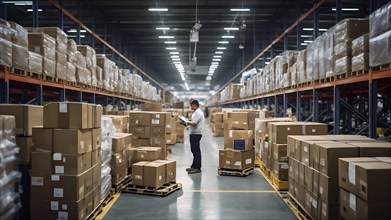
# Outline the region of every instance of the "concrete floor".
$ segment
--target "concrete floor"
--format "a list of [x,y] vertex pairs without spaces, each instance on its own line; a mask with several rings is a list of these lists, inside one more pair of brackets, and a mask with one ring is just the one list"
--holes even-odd
[[256,171],[248,177],[217,176],[218,158],[218,150],[223,147],[223,138],[212,137],[209,127],[207,125],[201,142],[202,160],[203,160],[202,173],[190,175],[184,170],[191,165],[192,159],[192,155],[189,147],[182,144],[177,144],[172,147],[172,153],[169,158],[177,161],[177,182],[183,183],[183,189],[172,194],[166,197],[159,197],[124,193],[120,197],[103,218],[109,220],[122,219],[233,219],[239,220],[252,219],[297,219],[291,211],[260,173]]

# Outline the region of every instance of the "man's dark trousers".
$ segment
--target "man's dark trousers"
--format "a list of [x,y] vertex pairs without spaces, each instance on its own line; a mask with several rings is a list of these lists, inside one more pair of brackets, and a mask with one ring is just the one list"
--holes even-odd
[[191,151],[193,155],[193,159],[192,168],[201,169],[201,157],[200,142],[202,135],[200,134],[190,134],[190,139]]

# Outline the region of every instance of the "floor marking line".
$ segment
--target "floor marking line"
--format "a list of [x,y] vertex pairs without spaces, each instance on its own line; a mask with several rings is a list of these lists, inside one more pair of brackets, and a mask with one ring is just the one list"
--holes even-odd
[[113,200],[105,207],[100,215],[98,215],[96,219],[98,220],[102,220],[104,217],[112,207],[116,201],[117,201],[120,196],[120,193],[116,193],[118,194],[115,194]]
[[256,168],[256,169],[264,178],[270,185],[274,190],[276,192],[278,192],[273,185],[273,184],[268,178],[267,176],[266,178],[266,176],[262,171],[260,168]]
[[184,192],[197,192],[202,193],[207,192],[230,193],[274,193],[277,191],[271,190],[184,190]]

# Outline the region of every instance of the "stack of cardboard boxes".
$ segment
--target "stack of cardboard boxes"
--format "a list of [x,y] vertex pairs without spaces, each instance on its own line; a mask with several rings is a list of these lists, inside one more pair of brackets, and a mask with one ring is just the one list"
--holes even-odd
[[122,113],[128,113],[131,111],[124,111],[120,112],[109,112],[109,114],[108,115],[104,115],[111,118],[113,122],[115,127],[117,128],[117,132],[120,133],[128,133],[129,129],[129,115],[122,115]]
[[[267,165],[272,172],[272,175],[279,180],[288,181],[288,160],[287,139],[288,135],[325,135],[328,133],[326,124],[317,123],[297,122],[272,122],[268,124],[269,128],[269,144],[268,152]],[[307,163],[308,161],[309,152],[308,148],[304,147],[302,156],[305,155],[304,159]]]
[[122,133],[117,133],[112,136],[112,155],[110,164],[111,170],[111,177],[112,183],[113,185],[117,185],[127,176],[129,167],[128,156],[128,150],[132,148],[132,134]]
[[143,186],[147,187],[158,188],[164,185],[164,184],[172,182],[176,180],[176,161],[166,160],[159,160],[161,153],[161,149],[152,147],[146,148],[141,147],[139,148],[133,149],[133,161],[134,163],[132,167],[132,184],[136,186]]
[[176,133],[177,128],[178,114],[176,113],[171,112],[167,112],[166,115],[166,144],[171,145],[175,144],[177,141],[177,131]]
[[[178,117],[180,115],[184,115],[184,111],[185,110],[176,108],[177,109],[168,109],[164,111],[168,112],[172,112],[175,118],[175,121],[174,121],[176,129],[176,142],[184,142],[184,126],[180,124],[180,121]],[[182,104],[183,106],[183,103]]]
[[42,219],[42,213],[45,213],[45,218],[50,219],[66,218],[71,219],[84,219],[99,205],[101,196],[100,184],[101,170],[100,145],[100,133],[102,109],[100,106],[82,103],[50,103],[45,105],[43,110],[44,114],[43,127],[37,127],[33,128],[33,144],[31,178],[31,219]]
[[[267,130],[267,126],[265,126],[265,122],[261,120],[270,119],[273,117],[274,113],[273,111],[261,110],[260,110],[259,114],[259,118],[255,118],[254,132],[254,136],[255,152],[257,157],[260,158],[261,158],[261,143],[264,139],[262,135],[265,130]],[[262,128],[261,125],[265,127],[266,128],[263,128],[264,131],[262,133]]]
[[19,164],[19,169],[22,174],[22,185],[23,191],[21,195],[21,204],[22,202],[21,217],[24,218],[29,218],[29,214],[30,210],[29,208],[30,200],[30,183],[29,172],[31,165],[32,138],[32,131],[34,126],[43,126],[43,106],[30,105],[8,104],[0,104],[0,114],[7,115],[11,115],[15,117],[16,125],[16,143],[19,148],[18,160]]
[[391,185],[391,157],[382,157],[378,158],[368,157],[362,157],[360,158],[345,158],[339,159],[339,173],[340,207],[340,214],[343,219],[391,219],[391,197],[390,187]]
[[390,156],[391,152],[391,147],[390,143],[376,141],[362,136],[346,135],[324,135],[320,136],[288,136],[288,143],[289,169],[289,192],[305,209],[314,219],[337,219],[339,216],[339,207],[340,203],[338,185],[338,159],[341,158],[355,157]]
[[222,112],[213,112],[211,118],[212,124],[212,128],[213,136],[224,136],[224,126],[223,119],[224,113]]
[[253,148],[254,142],[253,130],[250,130],[251,126],[248,119],[250,114],[247,112],[229,112],[225,114],[228,119],[227,122],[227,134],[224,138],[224,150],[220,150],[219,155],[219,169],[227,169],[244,170],[253,167],[255,158],[255,152]]

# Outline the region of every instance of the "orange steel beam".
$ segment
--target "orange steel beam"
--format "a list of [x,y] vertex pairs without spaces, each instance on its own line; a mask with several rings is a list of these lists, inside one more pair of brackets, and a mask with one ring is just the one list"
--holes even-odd
[[218,90],[219,92],[225,88],[225,87],[239,76],[245,71],[254,63],[265,53],[275,44],[278,42],[302,21],[306,18],[313,12],[326,2],[326,0],[321,0],[317,3],[310,9],[304,14],[293,24],[288,28],[270,44],[261,52],[248,64],[241,70],[232,78],[224,85]]
[[94,37],[97,39],[106,46],[113,51],[119,56],[140,72],[145,76],[156,84],[163,89],[165,89],[165,87],[159,83],[150,76],[120,52],[102,38],[92,30],[85,25],[77,18],[71,13],[63,7],[57,2],[53,0],[48,0],[49,4],[50,3],[65,15],[79,25]]

